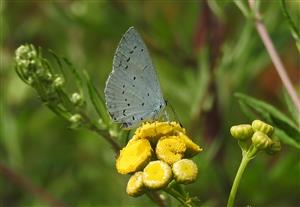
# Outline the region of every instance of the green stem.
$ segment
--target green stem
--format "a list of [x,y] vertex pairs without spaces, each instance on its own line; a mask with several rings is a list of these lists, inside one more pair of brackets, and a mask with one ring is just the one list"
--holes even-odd
[[164,191],[173,197],[180,202],[183,206],[188,207],[192,207],[192,205],[187,202],[185,197],[173,188],[171,187],[172,188],[168,188],[164,189]]
[[233,183],[229,197],[227,204],[227,207],[233,207],[238,187],[242,176],[244,172],[247,165],[251,159],[253,159],[257,152],[257,148],[253,147],[250,147],[249,151],[247,153],[243,153],[243,157],[236,175]]

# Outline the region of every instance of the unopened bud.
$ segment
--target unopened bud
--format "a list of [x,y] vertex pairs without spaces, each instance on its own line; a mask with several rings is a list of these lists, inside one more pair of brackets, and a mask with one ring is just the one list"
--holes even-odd
[[259,131],[264,133],[269,136],[271,136],[273,134],[274,130],[274,128],[270,125],[262,121],[258,120],[254,120],[252,123],[252,127],[254,131]]
[[143,173],[141,172],[136,172],[135,174],[131,176],[127,184],[126,193],[130,196],[136,197],[142,195],[144,193],[143,182]]
[[144,168],[143,173],[143,180],[145,187],[147,187],[149,189],[159,189],[163,188],[168,185],[170,181],[172,178],[172,170],[170,166],[166,163],[162,161],[160,161],[156,160],[158,161],[153,161],[151,162]]
[[27,59],[28,57],[29,52],[30,54],[30,50],[31,50],[29,45],[22,45],[18,48],[17,49],[15,53],[17,61],[18,60],[23,59]]
[[76,115],[72,115],[69,119],[70,122],[75,123],[80,123],[82,119],[82,116],[79,114],[74,114]]
[[77,93],[73,93],[71,97],[71,102],[75,105],[81,105],[83,100],[81,95]]
[[252,125],[246,124],[242,124],[240,125],[232,126],[230,129],[231,135],[236,139],[241,140],[245,140],[249,138],[253,135],[254,132],[251,126]]
[[32,77],[28,77],[27,82],[29,85],[32,85],[34,81]]
[[272,141],[265,133],[258,131],[257,132],[256,131],[252,137],[252,142],[254,146],[258,149],[262,150],[267,148],[268,147],[272,144]]
[[270,146],[266,149],[266,152],[271,155],[278,153],[280,150],[281,152],[281,145],[280,141],[276,139],[277,140],[272,140],[272,142]]
[[58,76],[59,77],[56,77],[53,83],[53,85],[55,88],[59,88],[63,86],[64,84],[64,79],[62,77]]
[[172,169],[175,179],[178,183],[188,184],[194,182],[197,178],[198,172],[198,168],[196,164],[191,160],[187,159],[183,159],[174,163]]

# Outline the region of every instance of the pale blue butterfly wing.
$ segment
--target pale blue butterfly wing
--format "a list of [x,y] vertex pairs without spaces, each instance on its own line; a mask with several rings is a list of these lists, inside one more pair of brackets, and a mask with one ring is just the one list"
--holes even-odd
[[105,92],[106,105],[113,120],[118,123],[122,123],[124,127],[131,128],[136,126],[143,121],[148,121],[156,119],[165,106],[165,102],[163,98],[156,72],[145,44],[136,30],[131,26],[123,36],[115,53],[113,64],[113,69],[106,83]]

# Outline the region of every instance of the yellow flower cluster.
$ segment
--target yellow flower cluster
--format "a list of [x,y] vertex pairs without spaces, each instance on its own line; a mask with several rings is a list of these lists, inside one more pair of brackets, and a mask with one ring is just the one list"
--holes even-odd
[[167,186],[170,181],[174,179],[179,183],[187,184],[195,181],[198,173],[197,165],[191,160],[183,158],[189,158],[197,154],[202,151],[202,148],[193,142],[186,134],[186,130],[177,123],[175,122],[157,122],[145,123],[135,131],[135,134],[125,147],[121,150],[116,162],[117,171],[121,174],[132,174],[128,182],[126,191],[129,196],[138,196],[144,193],[144,189],[154,190],[161,189]]

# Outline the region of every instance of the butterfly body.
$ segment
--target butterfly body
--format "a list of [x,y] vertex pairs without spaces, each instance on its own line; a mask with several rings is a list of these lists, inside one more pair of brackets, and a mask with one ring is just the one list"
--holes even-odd
[[134,28],[131,26],[123,36],[116,50],[113,62],[113,69],[106,82],[105,93],[106,105],[113,121],[120,123],[126,128],[132,128],[144,121],[149,121],[157,119],[165,107],[165,102],[162,94],[157,76],[147,48],[140,36]]

